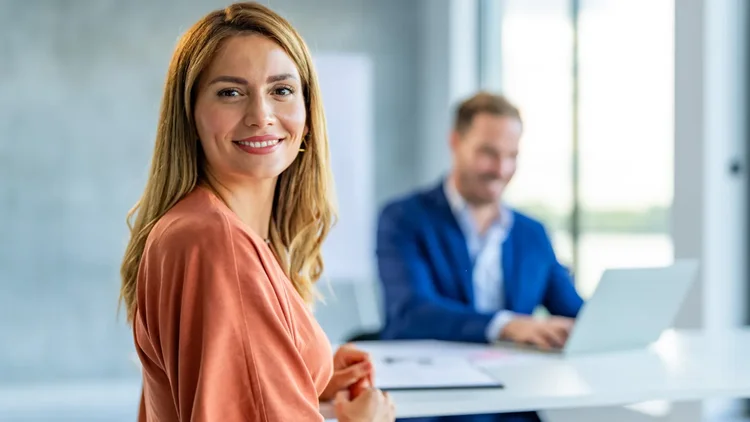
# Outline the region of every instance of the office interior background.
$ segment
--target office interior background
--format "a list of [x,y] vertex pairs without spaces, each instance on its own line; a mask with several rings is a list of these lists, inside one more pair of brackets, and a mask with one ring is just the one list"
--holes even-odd
[[[331,340],[337,342],[360,330],[376,330],[381,322],[374,259],[375,217],[385,201],[437,182],[450,168],[448,137],[454,104],[480,88],[504,93],[519,106],[526,121],[518,172],[506,196],[507,202],[543,220],[551,232],[558,257],[575,273],[578,290],[589,298],[605,268],[665,265],[682,256],[701,259],[701,277],[676,320],[677,327],[702,328],[711,332],[748,323],[748,299],[747,117],[749,32],[747,3],[741,0],[272,0],[264,2],[290,19],[310,45],[318,65],[331,133],[332,156],[340,207],[340,222],[326,247],[327,272],[321,287],[328,300],[316,310]],[[127,235],[125,216],[141,192],[148,169],[165,71],[177,38],[196,19],[227,1],[1,0],[0,5],[0,297],[0,421],[134,421],[140,373],[133,359],[132,337],[123,315],[117,313],[120,262]],[[703,404],[706,415],[742,408],[741,402]]]

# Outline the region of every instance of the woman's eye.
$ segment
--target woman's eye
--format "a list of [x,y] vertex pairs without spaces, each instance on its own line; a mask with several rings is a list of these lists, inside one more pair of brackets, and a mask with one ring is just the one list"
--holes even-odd
[[225,89],[218,92],[218,96],[223,97],[236,97],[240,96],[240,94],[238,90],[234,89]]
[[279,87],[274,90],[274,94],[280,96],[285,96],[289,95],[293,93],[292,89],[288,87]]

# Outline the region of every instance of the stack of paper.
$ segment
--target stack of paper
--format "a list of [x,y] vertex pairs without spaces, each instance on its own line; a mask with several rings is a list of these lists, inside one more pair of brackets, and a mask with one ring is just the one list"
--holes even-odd
[[375,384],[378,388],[388,391],[401,390],[428,389],[483,388],[502,388],[502,384],[466,359],[457,357],[430,357],[396,356],[378,355],[373,357],[376,375]]

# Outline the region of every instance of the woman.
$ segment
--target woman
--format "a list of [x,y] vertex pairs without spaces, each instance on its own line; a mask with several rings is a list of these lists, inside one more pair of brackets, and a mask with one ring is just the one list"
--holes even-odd
[[331,177],[326,129],[318,83],[307,46],[288,22],[270,10],[256,3],[239,3],[207,15],[190,29],[179,42],[169,68],[150,176],[143,195],[130,216],[132,234],[123,261],[121,295],[127,309],[144,375],[139,421],[186,421],[320,421],[319,400],[335,399],[335,412],[340,421],[391,421],[395,416],[389,397],[368,385],[372,369],[366,355],[348,346],[339,350],[333,360],[327,339],[309,311],[314,284],[323,270],[320,248],[333,220]]

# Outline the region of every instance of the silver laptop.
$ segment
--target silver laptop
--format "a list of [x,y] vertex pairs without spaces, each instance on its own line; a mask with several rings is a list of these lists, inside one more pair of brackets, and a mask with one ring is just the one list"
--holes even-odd
[[601,352],[619,351],[645,348],[657,340],[665,329],[670,328],[698,273],[698,260],[676,260],[672,265],[664,267],[616,269],[609,269],[604,272],[594,293],[581,310],[565,346],[552,352],[567,355]]

